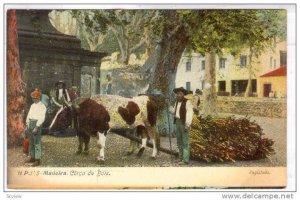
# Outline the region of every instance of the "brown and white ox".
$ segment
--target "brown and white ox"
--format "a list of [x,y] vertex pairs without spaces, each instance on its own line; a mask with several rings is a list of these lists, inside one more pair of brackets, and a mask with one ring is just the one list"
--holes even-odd
[[[97,146],[100,148],[99,156],[97,156],[97,160],[103,162],[105,159],[105,144],[107,135],[111,129],[118,128],[126,128],[123,130],[131,130],[131,134],[135,133],[142,138],[142,144],[140,147],[137,155],[141,156],[146,146],[147,138],[151,139],[153,146],[153,151],[151,157],[155,158],[157,154],[157,143],[159,143],[159,138],[156,133],[156,123],[158,108],[155,98],[148,96],[141,96],[130,98],[126,98],[113,95],[101,95],[86,99],[80,99],[74,102],[71,107],[72,115],[70,115],[70,107],[66,107],[57,117],[52,124],[51,130],[56,130],[61,128],[62,124],[62,117],[67,119],[69,125],[73,124],[76,129],[79,140],[78,148],[75,154],[82,154],[80,153],[88,154],[89,150],[90,136],[97,136],[98,140]],[[134,142],[130,141],[130,149],[128,153],[134,153]]]

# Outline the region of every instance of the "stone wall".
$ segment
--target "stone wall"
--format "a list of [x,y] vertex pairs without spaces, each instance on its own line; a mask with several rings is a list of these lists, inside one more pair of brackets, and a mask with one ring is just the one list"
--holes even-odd
[[101,70],[101,94],[106,94],[107,80],[106,82],[105,78],[107,74],[111,75],[112,81],[112,94],[127,97],[137,96],[140,94],[144,94],[147,90],[149,86],[149,80],[148,73],[139,72],[139,68],[137,67],[125,68],[126,67],[117,69],[109,70]]
[[[217,112],[222,113],[231,113],[240,115],[259,116],[265,117],[286,118],[287,116],[287,108],[286,99],[284,98],[280,99],[272,98],[261,98],[251,97],[247,98],[243,97],[226,97],[218,96],[217,99]],[[201,103],[201,108],[203,105],[203,103]]]
[[18,36],[20,55],[20,65],[22,73],[22,79],[26,86],[26,91],[29,97],[30,92],[36,88],[42,89],[46,93],[54,87],[54,83],[62,79],[66,84],[68,88],[72,86],[77,86],[79,93],[83,92],[83,96],[89,96],[99,93],[99,80],[101,59],[108,54],[101,52],[91,52],[82,48],[81,47],[81,42],[78,38],[60,33],[53,27],[49,20],[48,14],[51,10],[17,10],[17,20]]

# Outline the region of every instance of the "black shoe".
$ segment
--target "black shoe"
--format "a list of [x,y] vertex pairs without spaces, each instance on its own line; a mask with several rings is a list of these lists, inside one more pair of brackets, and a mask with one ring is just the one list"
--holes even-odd
[[31,166],[34,167],[41,165],[40,164],[40,160],[35,160]]
[[89,150],[84,150],[83,153],[84,155],[88,155],[89,154]]
[[35,159],[30,157],[30,158],[25,161],[25,163],[31,163],[35,162]]
[[177,164],[181,165],[189,165],[189,162],[184,162],[182,161]]

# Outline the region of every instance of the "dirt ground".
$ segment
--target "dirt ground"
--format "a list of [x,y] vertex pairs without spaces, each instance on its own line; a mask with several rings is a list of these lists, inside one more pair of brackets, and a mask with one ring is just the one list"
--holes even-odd
[[[100,164],[96,162],[96,158],[99,154],[99,150],[96,146],[96,138],[91,138],[90,151],[89,155],[75,155],[78,143],[77,137],[56,137],[47,135],[42,137],[42,154],[41,167],[95,167],[99,166],[112,167],[179,167],[174,156],[169,155],[161,152],[155,160],[151,158],[152,149],[148,148],[147,147],[141,159],[134,155],[126,155],[129,145],[129,140],[118,135],[114,134],[109,134],[106,141],[106,147],[105,151],[106,160],[104,164]],[[270,159],[266,159],[247,161],[241,161],[221,163],[211,163],[195,161],[191,161],[189,165],[191,167],[227,167],[246,167],[263,166],[267,167],[286,166],[286,141],[287,120],[283,118],[252,117],[251,119],[259,123],[263,129],[266,136],[272,138],[275,142],[274,146],[276,154],[272,155]],[[26,155],[23,154],[22,147],[10,147],[7,151],[8,167],[18,167],[25,166]],[[161,145],[166,148],[169,148],[169,141],[168,137],[161,137]],[[172,137],[172,148],[176,150],[176,139]]]

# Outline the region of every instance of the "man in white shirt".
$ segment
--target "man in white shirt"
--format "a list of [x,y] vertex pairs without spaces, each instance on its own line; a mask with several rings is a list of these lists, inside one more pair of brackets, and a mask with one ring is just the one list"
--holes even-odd
[[175,129],[177,139],[177,143],[179,151],[179,164],[182,165],[188,165],[190,156],[190,155],[189,132],[192,121],[193,113],[193,106],[190,101],[183,97],[189,92],[182,87],[178,88],[176,88],[172,91],[176,94],[176,100],[175,107],[170,107],[170,111],[174,114],[174,123],[176,127],[176,131]]
[[46,106],[40,101],[41,96],[41,92],[37,89],[35,89],[31,94],[32,99],[34,103],[31,106],[26,119],[26,128],[28,132],[29,140],[29,153],[30,159],[25,162],[28,163],[32,163],[32,166],[36,166],[40,165],[41,153],[41,127],[45,119],[46,110]]

